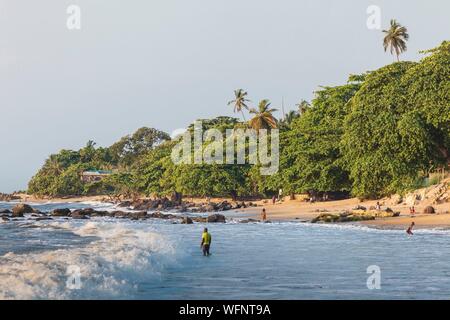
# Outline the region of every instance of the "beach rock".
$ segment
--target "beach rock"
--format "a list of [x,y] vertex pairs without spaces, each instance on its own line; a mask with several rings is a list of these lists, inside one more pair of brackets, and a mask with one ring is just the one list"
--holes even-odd
[[38,221],[49,220],[54,220],[50,217],[38,217],[34,220]]
[[12,208],[12,216],[15,217],[23,217],[23,214],[28,213],[33,213],[33,211],[34,211],[32,207],[26,204],[18,204]]
[[62,208],[64,209],[54,209],[51,213],[52,216],[60,217],[69,216],[71,212],[71,210],[67,208]]
[[223,201],[218,204],[217,203],[216,210],[219,211],[225,211],[233,209],[233,208],[232,204],[225,200],[226,201]]
[[85,208],[81,210],[82,213],[86,215],[91,215],[97,212],[98,211],[96,211],[92,208]]
[[388,204],[392,205],[396,205],[401,203],[403,202],[403,198],[402,196],[398,194],[393,194],[395,195],[392,195],[388,201]]
[[337,214],[323,213],[311,220],[311,223],[327,223],[348,222],[353,222],[370,220],[374,220],[376,218],[372,215],[361,215],[345,212],[343,213]]
[[430,206],[428,206],[424,208],[423,213],[426,214],[434,214],[435,212],[435,211],[434,207]]
[[180,223],[185,224],[193,224],[193,220],[189,217],[183,217],[182,222]]
[[164,219],[165,217],[165,215],[158,211],[152,213],[151,214],[150,212],[149,217],[153,218],[157,218]]
[[88,208],[89,209],[83,209],[81,212],[85,215],[87,215],[93,217],[103,217],[108,216],[112,217],[114,216],[112,212],[106,211],[99,211]]
[[208,215],[207,222],[210,223],[225,223],[226,221],[226,219],[224,215],[218,214],[214,214],[209,216]]
[[20,197],[12,194],[8,194],[0,193],[0,201],[4,201],[7,202],[15,200],[20,200]]
[[132,206],[132,202],[130,201],[125,201],[121,202],[119,205],[118,203],[118,207],[128,207]]
[[11,220],[7,217],[2,216],[1,218],[3,222],[4,220],[6,222]]
[[134,220],[143,219],[147,218],[147,212],[145,211],[141,211],[139,212],[133,212],[129,213],[129,217]]
[[244,219],[239,221],[239,223],[254,223],[259,222],[259,220],[248,218],[250,219]]
[[11,214],[12,212],[8,209],[2,209],[1,211],[0,209],[0,214]]
[[70,214],[70,217],[73,219],[89,219],[89,217],[82,211],[84,210],[76,210],[74,211]]
[[128,218],[129,214],[129,212],[119,211],[114,211],[110,213],[111,216],[117,218]]
[[367,209],[367,208],[361,205],[357,205],[356,207],[351,210],[361,210],[366,211]]
[[202,212],[212,212],[217,211],[217,207],[214,203],[210,203],[208,204],[200,207]]

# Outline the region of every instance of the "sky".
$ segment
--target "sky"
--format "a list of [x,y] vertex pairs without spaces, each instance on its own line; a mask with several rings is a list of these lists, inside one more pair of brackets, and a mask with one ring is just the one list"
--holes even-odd
[[[382,30],[369,29],[366,23],[369,16],[366,11],[370,5],[380,6],[381,28],[388,28],[390,18],[395,18],[409,29],[408,50],[400,59],[417,61],[421,57],[420,50],[432,48],[449,39],[450,23],[450,0],[388,0],[384,1],[346,0],[129,0],[125,1],[113,0],[0,0],[0,193],[26,189],[27,183],[49,155],[63,149],[79,149],[92,139],[100,146],[107,146],[142,126],[153,127],[170,133],[191,123],[196,119],[224,115],[233,116],[232,108],[226,105],[233,97],[233,89],[244,88],[252,101],[271,99],[273,107],[280,107],[283,99],[286,112],[302,99],[310,100],[319,86],[344,84],[349,75],[375,69],[392,62],[393,58],[382,49]],[[67,7],[77,5],[80,10],[80,29],[67,29]]]

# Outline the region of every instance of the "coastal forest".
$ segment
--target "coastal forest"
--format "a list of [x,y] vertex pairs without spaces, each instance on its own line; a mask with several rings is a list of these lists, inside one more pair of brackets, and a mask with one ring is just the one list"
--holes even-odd
[[[204,129],[215,128],[223,132],[227,129],[251,127],[256,130],[278,128],[280,133],[280,159],[278,173],[266,176],[260,174],[259,164],[174,164],[170,154],[177,141],[158,129],[143,127],[108,147],[98,147],[92,140],[79,150],[62,150],[58,153],[50,155],[41,168],[29,182],[27,193],[44,197],[109,194],[109,195],[162,197],[176,194],[186,196],[260,197],[274,195],[281,188],[285,194],[311,193],[340,193],[362,198],[377,198],[397,193],[402,193],[423,186],[432,172],[448,169],[450,161],[450,41],[445,41],[436,48],[422,52],[424,57],[418,62],[398,61],[375,70],[349,76],[347,82],[337,86],[321,86],[310,102],[302,100],[290,111],[277,119],[274,114],[276,110],[266,98],[252,105],[249,93],[242,89],[236,89],[228,105],[224,101],[224,108],[234,108],[237,118],[223,116],[212,119],[202,119]],[[83,182],[80,175],[86,170],[111,170],[112,174],[98,181]],[[187,130],[193,130],[192,124]]]

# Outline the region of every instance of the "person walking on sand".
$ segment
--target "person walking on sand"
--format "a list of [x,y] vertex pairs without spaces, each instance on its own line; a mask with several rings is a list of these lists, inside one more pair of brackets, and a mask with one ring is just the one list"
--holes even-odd
[[267,209],[263,208],[261,213],[261,217],[262,221],[266,221],[267,219],[266,210]]
[[203,231],[202,237],[201,246],[203,253],[204,256],[209,256],[210,254],[210,247],[212,238],[210,233],[209,233],[207,228],[204,228],[204,233]]
[[281,202],[283,192],[281,188],[279,190],[278,196],[278,200]]
[[413,221],[407,230],[406,233],[409,235],[413,235],[413,234],[412,230],[415,225],[415,224]]
[[413,218],[415,214],[415,207],[413,206],[411,207],[410,208],[410,214]]
[[272,203],[274,206],[276,202],[276,198],[275,194],[272,198]]

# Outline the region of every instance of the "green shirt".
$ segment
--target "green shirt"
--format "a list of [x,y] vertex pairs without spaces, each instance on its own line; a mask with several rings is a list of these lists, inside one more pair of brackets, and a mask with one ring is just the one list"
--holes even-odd
[[211,234],[207,232],[204,232],[202,235],[202,239],[203,245],[210,245],[211,243]]

